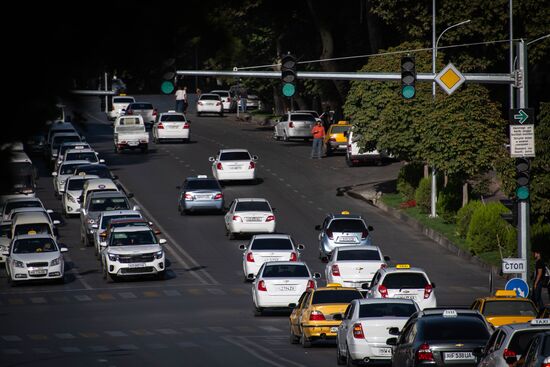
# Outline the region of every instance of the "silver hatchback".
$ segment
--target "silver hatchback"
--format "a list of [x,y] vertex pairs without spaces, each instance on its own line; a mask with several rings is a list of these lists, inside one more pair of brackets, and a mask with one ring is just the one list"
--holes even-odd
[[182,186],[177,187],[180,191],[178,198],[178,210],[182,216],[188,212],[212,210],[215,211],[223,212],[224,208],[224,199],[221,187],[218,181],[214,178],[210,178],[205,175],[200,175],[198,176],[186,178]]

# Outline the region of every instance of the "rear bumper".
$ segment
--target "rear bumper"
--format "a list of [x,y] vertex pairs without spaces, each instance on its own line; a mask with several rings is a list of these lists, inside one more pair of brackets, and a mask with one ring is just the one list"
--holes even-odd
[[348,343],[349,352],[353,360],[363,360],[366,358],[373,359],[371,360],[387,361],[391,360],[391,354],[389,355],[382,352],[383,348],[392,348],[386,344],[380,343],[373,343],[365,342],[363,339],[361,343]]
[[196,200],[190,201],[191,200],[181,201],[181,207],[186,210],[194,211],[207,210],[222,210],[223,206],[223,200],[204,200],[200,201]]
[[217,170],[217,179],[220,180],[251,180],[255,179],[255,169],[247,169],[245,170],[232,171],[226,170]]
[[292,295],[269,295],[264,292],[254,291],[254,302],[256,307],[261,308],[288,308],[290,303],[297,303],[301,295],[302,294]]
[[287,137],[290,138],[306,138],[310,139],[312,138],[312,134],[310,129],[309,128],[305,129],[297,128],[289,128],[287,132]]
[[197,106],[197,112],[202,113],[219,113],[223,112],[223,106]]
[[302,328],[304,335],[308,338],[337,338],[337,331],[339,324],[340,326],[340,321],[329,321],[317,324],[302,324]]
[[229,228],[232,233],[273,233],[275,230],[275,220],[270,222],[250,223],[239,222],[235,222],[231,223]]
[[190,135],[189,130],[190,129],[158,129],[156,135],[157,133],[157,138],[162,139],[188,139]]

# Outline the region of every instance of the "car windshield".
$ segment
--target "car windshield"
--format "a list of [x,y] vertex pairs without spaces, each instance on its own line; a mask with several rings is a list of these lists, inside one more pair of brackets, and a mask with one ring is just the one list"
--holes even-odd
[[58,149],[62,143],[67,142],[80,142],[81,138],[77,135],[71,135],[67,136],[60,136],[54,137],[52,144],[53,149]]
[[409,317],[417,311],[415,306],[411,302],[410,304],[400,303],[374,303],[370,304],[364,304],[360,305],[359,314],[359,318],[378,317]]
[[77,152],[73,153],[68,153],[66,156],[66,161],[79,160],[86,160],[90,162],[98,162],[98,160],[97,155],[93,152],[81,152],[75,153]]
[[256,238],[252,243],[250,247],[251,250],[292,250],[293,248],[291,240],[288,238]]
[[153,105],[149,103],[132,103],[130,107],[128,108],[135,110],[149,110],[153,109]]
[[106,166],[102,165],[80,165],[75,171],[75,175],[77,174],[84,173],[90,175],[95,175],[99,177],[100,178],[111,178],[111,175],[109,170]]
[[291,120],[302,121],[309,121],[314,122],[316,121],[315,117],[310,114],[291,114],[290,118]]
[[191,191],[196,190],[212,190],[221,191],[221,190],[220,186],[216,180],[208,180],[204,179],[206,180],[188,180],[185,186],[185,190]]
[[104,211],[119,210],[128,210],[129,208],[127,201],[123,198],[92,198],[89,207],[89,211],[98,212]]
[[546,335],[544,344],[542,352],[543,352],[543,355],[550,355],[550,336]]
[[241,201],[243,202],[238,202],[235,208],[235,212],[256,211],[271,212],[271,209],[268,203],[264,201]]
[[112,233],[110,246],[126,246],[145,245],[149,245],[157,243],[157,241],[152,231],[148,230],[140,231],[118,232]]
[[73,191],[82,190],[85,182],[88,181],[85,179],[72,179],[68,181],[67,186],[67,190],[69,191]]
[[351,126],[347,125],[335,125],[337,126],[332,126],[330,129],[329,134],[333,134],[344,133],[350,130]]
[[101,229],[106,229],[109,224],[112,220],[123,219],[141,219],[140,215],[135,214],[137,215],[118,215],[110,216],[112,215],[107,216],[103,216],[101,223]]
[[4,212],[5,214],[9,214],[12,210],[16,208],[31,207],[42,207],[41,203],[39,201],[35,200],[30,200],[32,201],[21,201],[9,202],[5,205]]
[[363,298],[360,292],[356,290],[346,290],[342,289],[340,290],[319,290],[314,293],[312,300],[312,304],[322,304],[345,303],[349,303],[354,300]]
[[59,174],[62,175],[70,175],[74,174],[75,171],[78,166],[79,165],[83,163],[75,163],[77,164],[68,163],[66,164],[63,164],[60,168]]
[[[527,350],[528,345],[534,336],[542,331],[542,330],[534,328],[536,329],[522,330],[516,331],[510,341],[507,349],[512,350],[518,354],[524,355]],[[545,331],[550,330],[546,329]]]
[[330,231],[339,233],[348,232],[362,232],[367,230],[365,226],[363,221],[359,219],[333,219],[328,228]]
[[50,228],[50,226],[46,223],[33,223],[31,224],[22,224],[16,225],[15,229],[14,230],[14,234],[15,236],[19,235],[34,234],[52,234]]
[[530,301],[504,301],[486,301],[483,309],[482,314],[487,317],[490,316],[506,316],[510,315],[519,316],[530,316],[535,317],[537,313],[533,305]]
[[242,152],[226,152],[221,154],[219,160],[222,161],[249,161],[251,158],[249,153],[245,151],[240,151]]
[[277,278],[300,277],[304,277],[309,278],[310,276],[309,272],[306,266],[302,265],[269,265],[265,267],[262,276],[264,278]]
[[18,254],[40,253],[43,252],[54,252],[58,250],[56,244],[52,239],[46,238],[28,238],[26,239],[20,239],[14,242],[13,249],[13,253]]
[[113,97],[113,103],[117,103],[120,104],[124,103],[127,104],[132,103],[134,102],[134,98],[128,97]]
[[363,249],[359,249],[355,250],[350,250],[338,251],[337,257],[336,261],[356,261],[373,260],[377,261],[381,260],[380,254],[377,250]]
[[398,273],[390,273],[385,276],[382,285],[389,289],[423,289],[429,283],[423,273],[417,273],[405,272],[401,273],[397,272]]
[[220,100],[220,96],[216,94],[211,94],[209,95],[202,95],[200,98],[200,100],[214,100],[218,101]]
[[184,115],[176,114],[169,114],[167,115],[163,115],[162,114],[161,121],[166,122],[185,122],[186,120]]
[[440,317],[429,317],[424,320],[423,327],[423,340],[431,340],[452,341],[454,345],[458,339],[460,341],[473,340],[488,340],[490,335],[483,321],[476,317],[460,317],[456,318]]

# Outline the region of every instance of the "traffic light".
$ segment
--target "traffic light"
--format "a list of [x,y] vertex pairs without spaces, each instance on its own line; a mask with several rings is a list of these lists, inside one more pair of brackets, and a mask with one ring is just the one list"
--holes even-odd
[[530,167],[530,163],[529,158],[522,158],[516,158],[516,181],[517,185],[516,192],[516,198],[519,200],[528,200],[529,196]]
[[296,59],[292,54],[287,54],[282,57],[281,62],[281,78],[283,83],[282,90],[283,95],[287,97],[292,97],[295,93],[296,90],[297,74],[296,68],[297,64]]
[[500,216],[510,224],[515,227],[517,227],[518,223],[518,208],[517,201],[508,199],[501,199],[500,202],[511,212],[505,213],[501,213]]
[[163,65],[162,76],[163,80],[160,87],[162,94],[170,94],[174,92],[175,86],[174,82],[176,78],[175,58],[171,58],[164,61]]
[[401,92],[402,96],[406,99],[411,99],[415,96],[416,92],[415,84],[416,80],[416,74],[415,57],[406,55],[401,58]]

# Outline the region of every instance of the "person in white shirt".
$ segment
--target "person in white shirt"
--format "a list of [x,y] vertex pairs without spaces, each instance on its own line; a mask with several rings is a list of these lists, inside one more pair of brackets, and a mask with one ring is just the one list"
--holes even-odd
[[184,110],[186,99],[186,91],[180,86],[179,85],[175,95],[176,100],[176,104],[175,108],[176,112],[183,112]]

